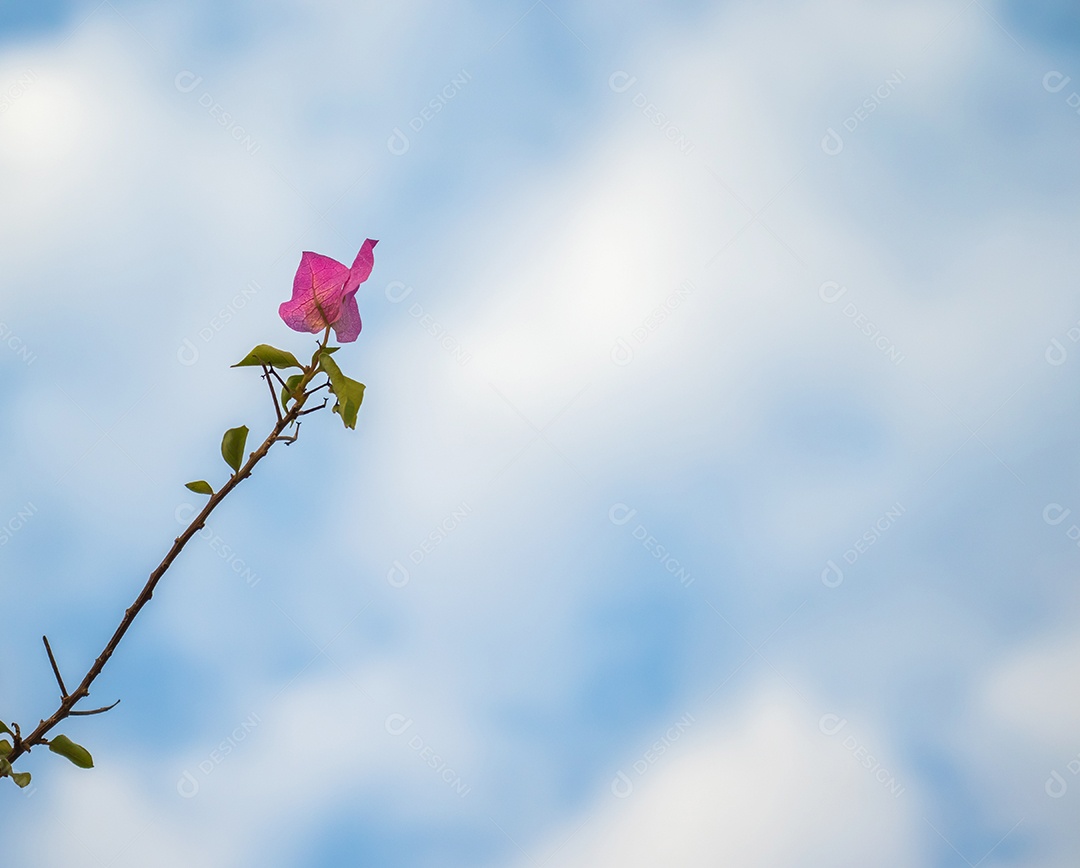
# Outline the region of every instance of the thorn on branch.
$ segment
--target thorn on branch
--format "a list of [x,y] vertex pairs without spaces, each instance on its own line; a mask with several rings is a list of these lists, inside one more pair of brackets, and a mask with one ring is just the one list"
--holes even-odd
[[55,658],[47,637],[43,635],[42,639],[46,649],[53,672],[61,692],[61,698],[66,699],[69,695],[60,672]]

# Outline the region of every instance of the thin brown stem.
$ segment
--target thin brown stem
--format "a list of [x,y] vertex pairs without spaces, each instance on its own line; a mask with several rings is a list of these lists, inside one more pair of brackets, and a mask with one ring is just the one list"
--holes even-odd
[[42,635],[42,639],[46,649],[53,672],[61,692],[61,699],[66,698],[68,694],[67,690],[62,678],[58,665],[46,635]]
[[104,713],[113,709],[120,703],[119,699],[110,705],[90,710],[73,710],[68,714],[71,716],[90,716]]
[[328,398],[324,398],[321,405],[304,410],[297,415],[302,416],[310,414],[318,411],[325,408],[328,403]]
[[288,386],[277,371],[271,365],[268,369],[269,374],[273,376],[278,382],[282,388],[288,390]]
[[85,712],[75,711],[76,704],[90,694],[90,689],[143,607],[150,601],[159,582],[188,542],[203,528],[208,517],[232,490],[251,474],[255,467],[268,453],[273,444],[282,438],[283,432],[299,419],[308,396],[307,387],[318,371],[319,355],[328,343],[329,327],[296,389],[298,397],[288,411],[280,415],[273,429],[260,446],[249,455],[248,459],[208,501],[183,532],[177,537],[161,562],[151,574],[133,603],[126,610],[117,628],[76,689],[69,694],[64,687],[47,641],[46,646],[63,694],[59,707],[23,739],[17,726],[13,725],[15,737],[12,752],[5,758],[12,763],[35,746],[47,744],[46,735],[62,721],[72,715],[102,713],[106,708]]
[[271,396],[276,416],[279,422],[283,420],[280,403],[273,384],[270,379],[270,374],[274,368],[263,365],[264,374],[263,378],[267,383]]

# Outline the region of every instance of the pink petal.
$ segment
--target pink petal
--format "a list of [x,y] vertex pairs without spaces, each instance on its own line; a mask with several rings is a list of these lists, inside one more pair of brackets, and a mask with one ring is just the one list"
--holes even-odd
[[317,333],[336,321],[340,316],[345,293],[345,284],[351,273],[343,264],[320,254],[305,251],[295,276],[292,299],[279,307],[279,314],[287,326],[297,331]]
[[355,292],[346,297],[341,306],[341,313],[338,319],[333,325],[337,340],[342,343],[355,341],[360,333],[362,325],[355,294]]
[[344,297],[339,318],[333,327],[339,343],[352,342],[356,340],[361,330],[362,324],[355,296],[360,284],[368,278],[374,265],[373,250],[378,240],[367,239],[356,256],[345,285]]
[[367,239],[360,249],[351,267],[348,280],[345,287],[345,294],[354,293],[362,282],[366,281],[372,270],[374,262],[373,251],[378,242],[377,240]]

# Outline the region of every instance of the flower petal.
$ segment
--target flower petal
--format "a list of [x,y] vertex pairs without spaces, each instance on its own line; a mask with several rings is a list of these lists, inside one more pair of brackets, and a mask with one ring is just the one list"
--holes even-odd
[[354,293],[362,282],[366,281],[372,270],[374,262],[373,251],[378,242],[377,240],[367,239],[360,249],[351,267],[345,289],[345,294]]
[[279,307],[279,314],[287,326],[297,331],[317,333],[336,321],[340,315],[345,292],[345,284],[351,273],[343,264],[320,254],[304,251],[294,279],[292,299]]
[[348,280],[346,281],[344,295],[339,318],[334,324],[335,333],[340,343],[351,342],[356,340],[361,330],[362,324],[355,296],[360,284],[368,278],[374,265],[373,250],[378,241],[367,238],[356,257],[350,270]]
[[342,343],[354,342],[360,334],[362,325],[355,293],[346,296],[342,304],[339,318],[333,325],[337,340]]

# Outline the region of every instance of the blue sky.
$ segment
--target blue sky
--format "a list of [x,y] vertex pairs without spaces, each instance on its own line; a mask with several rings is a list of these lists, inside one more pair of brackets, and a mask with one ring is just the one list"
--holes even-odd
[[228,426],[268,430],[273,416],[256,376],[227,367],[261,341],[306,353],[313,342],[276,319],[303,249],[350,261],[366,236],[380,239],[374,272],[359,294],[364,332],[337,357],[368,389],[356,432],[315,414],[295,446],[276,449],[187,548],[95,687],[93,701],[123,701],[111,714],[64,725],[98,762],[88,773],[39,750],[25,760],[34,789],[0,788],[5,844],[19,866],[553,866],[1074,866],[1080,759],[1080,555],[1078,219],[1079,20],[1068,4],[831,2],[536,5],[127,3],[0,7],[0,456],[0,568],[7,607],[0,719],[28,724],[52,711],[56,692],[39,640],[47,632],[70,682],[86,669],[197,500],[182,483],[225,478],[216,446]]

